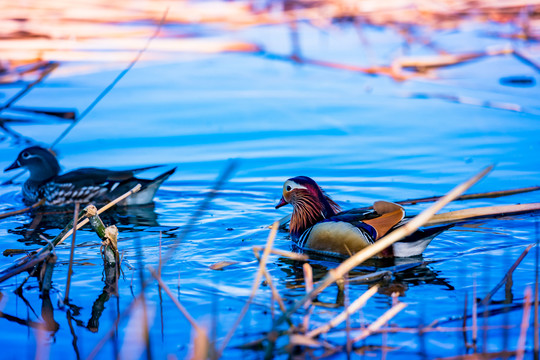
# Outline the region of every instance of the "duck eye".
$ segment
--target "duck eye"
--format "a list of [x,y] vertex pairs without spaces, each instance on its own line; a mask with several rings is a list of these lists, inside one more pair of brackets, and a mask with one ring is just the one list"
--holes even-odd
[[291,191],[291,189],[292,189],[290,185],[289,184],[286,188],[287,191]]
[[28,159],[30,156],[28,152],[23,152],[21,156],[22,156],[23,159]]

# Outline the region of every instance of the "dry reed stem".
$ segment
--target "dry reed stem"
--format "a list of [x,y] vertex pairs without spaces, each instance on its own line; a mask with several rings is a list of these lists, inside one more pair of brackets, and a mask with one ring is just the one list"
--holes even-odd
[[535,69],[538,72],[540,72],[540,64],[533,60],[531,56],[526,55],[523,51],[514,49],[513,51],[513,55],[521,61]]
[[[382,328],[378,330],[373,332],[374,333],[435,333],[439,332],[444,333],[460,332],[461,331],[470,332],[474,330],[472,326],[462,327],[434,327],[430,328],[428,327],[422,328],[416,327],[412,328],[394,327]],[[481,330],[487,330],[508,329],[512,329],[517,326],[505,325],[491,325],[489,326],[480,326],[476,329]],[[351,329],[354,330],[359,330],[357,329]]]
[[462,327],[464,343],[466,349],[468,349],[469,348],[467,332],[466,330],[467,326],[467,318],[468,298],[468,294],[469,293],[465,292],[464,302],[463,319]]
[[[69,297],[70,285],[72,273],[73,262],[75,246],[76,235],[76,231],[77,230],[73,231],[69,262],[67,278],[64,302],[65,303],[69,302]],[[76,230],[78,220],[79,206],[80,204],[76,201],[74,211],[73,226]]]
[[[270,249],[271,253],[277,255],[283,256],[293,260],[302,261],[306,261],[310,259],[307,255],[303,254],[296,253],[284,250],[276,249]],[[252,251],[256,251],[259,252],[264,251],[264,247],[258,246],[254,246]]]
[[397,57],[392,63],[392,67],[398,72],[405,68],[412,68],[416,71],[424,71],[430,68],[434,68],[445,67],[458,64],[476,59],[481,57],[503,55],[511,54],[514,51],[510,48],[503,48],[501,49],[488,49],[484,51],[474,52],[462,54],[446,54],[408,57]]
[[289,345],[294,346],[300,346],[309,347],[313,348],[328,347],[327,345],[318,341],[313,339],[313,338],[300,334],[291,334],[289,337]]
[[[43,54],[53,54],[57,53],[64,54],[68,54],[72,52],[87,53],[91,54],[96,51],[100,54],[113,50],[138,50],[145,45],[145,39],[139,38],[126,38],[120,39],[94,38],[96,39],[80,40],[75,42],[70,39],[64,40],[60,39],[52,40],[48,39],[0,40],[0,51],[7,52],[8,58],[21,58],[23,53],[32,58],[46,58]],[[261,51],[258,46],[250,43],[237,41],[215,40],[200,38],[163,38],[152,41],[152,50],[157,52],[174,53],[182,52],[197,53],[246,52],[251,53]],[[19,52],[21,56],[16,56]]]
[[476,352],[477,338],[478,331],[477,318],[477,300],[476,295],[477,293],[476,280],[475,278],[473,285],[473,295],[472,300],[473,298],[472,311],[472,324],[473,328],[472,333],[472,347]]
[[353,343],[364,339],[380,328],[408,305],[404,303],[399,303],[394,306],[387,311],[382,315],[374,322],[367,327],[360,335],[353,339]]
[[[271,290],[272,294],[272,297],[277,301],[280,308],[282,312],[286,312],[286,308],[281,297],[274,284],[271,276],[266,268],[263,269],[263,270],[266,281]],[[253,251],[256,258],[260,263],[260,256],[258,248],[259,249],[263,249],[260,247],[253,247]],[[273,305],[272,307],[272,312],[273,310]]]
[[380,286],[376,285],[369,289],[365,292],[359,297],[348,307],[342,312],[326,324],[311,331],[305,335],[309,337],[314,337],[326,332],[342,323],[346,318],[360,309],[371,297],[377,293]]
[[279,225],[279,223],[275,222],[269,235],[265,247],[263,254],[260,261],[259,266],[257,273],[253,282],[251,293],[239,316],[227,334],[225,338],[222,343],[221,347],[218,351],[217,358],[220,358],[239,325],[246,313],[260,285],[261,279],[262,276],[266,267],[266,263],[275,239]]
[[539,314],[539,273],[540,251],[540,234],[538,234],[538,222],[536,223],[537,237],[536,248],[535,271],[535,275],[534,306],[534,311],[533,315],[534,319],[533,330],[534,328],[533,335],[534,333],[533,342],[534,356],[539,359],[540,345],[540,337]]
[[[122,201],[131,195],[141,190],[141,185],[137,184],[134,188],[112,201],[107,204],[101,208],[97,211],[97,215],[98,215],[106,211],[118,203]],[[56,245],[57,246],[60,244],[72,234],[73,230],[73,229],[69,230]],[[78,230],[88,223],[89,219],[87,218],[82,221],[77,225],[76,230]]]
[[209,356],[210,343],[206,329],[201,329],[196,332],[193,340],[192,353],[189,359],[192,360],[208,360]]
[[1,219],[16,215],[21,214],[36,208],[44,204],[46,200],[44,199],[42,199],[30,206],[22,209],[12,211],[0,214],[0,219]]
[[527,204],[509,205],[496,206],[480,207],[454,211],[434,215],[425,225],[430,226],[453,222],[480,217],[496,215],[506,215],[540,210],[540,203],[531,203]]
[[505,275],[501,280],[484,298],[481,302],[484,306],[487,306],[492,298],[501,286],[511,278],[514,271],[528,253],[533,246],[535,246],[535,244],[531,244],[525,249],[519,257],[510,268]]
[[468,180],[452,189],[448,194],[444,196],[428,208],[423,211],[406,224],[385,236],[366,248],[347,259],[336,268],[330,270],[317,287],[312,291],[294,304],[273,326],[274,329],[289,317],[305,303],[315,297],[327,287],[342,277],[351,270],[366,260],[376,255],[394,243],[409,235],[425,224],[431,217],[449,203],[459,196],[491,171],[494,166],[489,166]]
[[[312,291],[313,289],[313,271],[311,266],[309,263],[305,263],[304,265],[303,263],[303,271],[305,282],[305,291],[308,293]],[[311,303],[309,300],[305,305],[305,308],[309,307]]]
[[483,353],[478,353],[463,355],[452,356],[448,357],[434,359],[436,360],[480,360],[503,359],[507,359],[512,357],[515,355],[515,351],[499,351],[501,352],[487,353],[489,352]]
[[525,290],[523,308],[523,313],[522,320],[520,328],[521,328],[520,333],[518,340],[516,352],[516,360],[523,360],[525,349],[528,328],[529,326],[529,320],[530,316],[532,292],[530,287],[527,287]]
[[178,300],[171,291],[169,287],[164,283],[160,275],[150,266],[147,267],[151,274],[157,281],[161,287],[171,299],[176,306],[188,321],[194,329],[198,332],[203,331],[203,328],[198,325],[198,324],[185,308]]
[[210,269],[215,270],[221,270],[226,267],[240,263],[237,261],[228,261],[224,260],[226,261],[220,261],[209,266]]
[[162,266],[162,231],[160,231],[159,242],[159,255],[158,270],[157,272],[159,276],[161,276]]
[[[306,293],[312,292],[313,288],[313,271],[311,265],[308,263],[303,263],[303,271],[305,282],[305,289]],[[309,326],[310,316],[312,312],[311,301],[309,301],[303,306],[307,310],[303,320],[303,328],[304,332],[308,332]]]
[[[540,186],[535,186],[531,187],[521,188],[515,189],[489,192],[469,194],[462,195],[455,200],[468,200],[472,199],[493,198],[507,196],[540,190]],[[431,197],[405,200],[394,202],[401,205],[411,205],[428,202],[433,202],[438,200],[443,196],[435,196]]]

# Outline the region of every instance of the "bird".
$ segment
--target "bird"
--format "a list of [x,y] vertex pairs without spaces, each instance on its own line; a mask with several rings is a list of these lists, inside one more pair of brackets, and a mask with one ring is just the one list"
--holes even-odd
[[160,165],[117,171],[98,168],[80,168],[60,175],[60,166],[55,154],[49,150],[39,146],[31,146],[21,151],[15,161],[3,171],[5,172],[19,168],[26,168],[30,174],[22,188],[23,202],[31,204],[43,199],[46,205],[55,206],[62,206],[78,202],[82,204],[92,203],[105,203],[111,201],[130,190],[138,184],[142,186],[141,190],[124,200],[123,205],[143,205],[151,203],[156,192],[160,185],[173,174],[176,168],[167,171],[153,179],[141,179],[134,177],[137,173],[158,167]]
[[[300,249],[306,251],[312,251],[322,255],[341,258],[348,257],[372,244],[392,230],[402,225],[406,222],[404,209],[400,205],[386,201],[376,201],[373,205],[373,209],[353,209],[346,211],[341,211],[341,207],[325,193],[314,180],[306,176],[298,176],[285,181],[281,198],[275,209],[289,204],[293,206],[293,211],[290,219],[289,230],[292,242]],[[419,230],[386,249],[378,255],[379,258],[400,257],[409,257],[421,255],[433,238],[453,225],[443,225]]]

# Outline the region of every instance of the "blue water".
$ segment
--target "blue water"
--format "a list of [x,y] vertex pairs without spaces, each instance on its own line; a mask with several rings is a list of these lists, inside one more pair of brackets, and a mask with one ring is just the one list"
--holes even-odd
[[[170,249],[220,173],[233,158],[238,168],[163,269],[162,278],[195,319],[220,343],[247,300],[258,265],[251,247],[265,245],[269,224],[290,212],[290,207],[274,210],[285,179],[302,174],[312,177],[344,208],[368,205],[377,200],[398,200],[443,194],[487,165],[496,163],[495,170],[469,192],[481,192],[539,185],[540,166],[539,87],[518,88],[499,84],[503,76],[532,76],[539,83],[540,75],[511,56],[490,57],[437,71],[438,79],[419,78],[404,82],[350,72],[273,60],[262,55],[224,54],[180,58],[173,62],[140,62],[56,148],[64,170],[90,166],[118,169],[156,164],[178,166],[178,170],[158,191],[153,208],[124,210],[103,220],[120,228],[119,249],[124,254],[123,275],[119,282],[119,296],[106,300],[96,333],[88,329],[93,305],[105,288],[98,236],[87,229],[78,232],[70,299],[79,308],[69,322],[66,310],[58,301],[64,297],[70,242],[56,248],[58,258],[50,299],[41,298],[35,277],[25,284],[22,298],[12,291],[25,278],[22,274],[2,284],[2,313],[12,316],[1,318],[3,358],[34,358],[37,343],[54,358],[86,358],[141,289],[140,268],[148,279],[147,265],[158,265],[160,233],[163,251]],[[466,296],[470,316],[473,292],[482,299],[505,274],[527,245],[537,242],[537,214],[478,221],[453,228],[435,238],[422,257],[435,262],[403,271],[381,284],[382,290],[350,321],[354,329],[372,322],[392,306],[391,291],[399,289],[407,308],[390,321],[393,326],[414,327],[440,319],[441,326],[460,327],[463,320],[449,321],[462,315]],[[307,25],[300,27],[303,54],[307,57],[358,65],[388,62],[403,50],[403,40],[391,30],[369,27],[363,29],[371,44],[364,46],[353,29],[346,26],[325,34]],[[184,359],[192,349],[192,328],[168,297],[154,282],[145,292],[149,315],[151,354],[158,359],[171,354]],[[54,74],[17,104],[22,106],[75,107],[82,111],[122,68],[85,73]],[[480,324],[513,326],[479,333],[479,350],[496,351],[516,348],[525,289],[534,285],[536,251],[534,247],[513,274],[513,311],[478,319]],[[433,358],[466,353],[461,331],[446,333],[375,335],[355,345],[375,345],[369,355],[383,357],[377,346],[385,344],[393,349],[387,356],[400,359]],[[262,358],[263,352],[235,348],[262,335],[272,327],[270,287],[261,286],[247,315],[224,354],[224,358]],[[39,233],[52,239],[72,217],[46,215],[38,230],[25,240],[24,232],[33,220],[29,213],[0,220],[1,248],[34,250],[40,246]],[[267,267],[287,306],[304,295],[304,288],[291,288],[290,284],[302,284],[302,264],[272,255]],[[118,330],[99,353],[99,358],[113,358],[118,350],[126,358],[139,357],[141,316],[121,320]],[[452,52],[474,51],[505,42],[485,36],[483,28],[471,27],[462,31],[437,33],[439,45]],[[287,27],[273,26],[239,31],[228,36],[262,44],[268,51],[286,54],[289,50]],[[68,124],[48,121],[11,127],[39,144],[50,144]],[[518,112],[410,96],[416,93],[455,95],[521,105],[524,111]],[[540,192],[451,203],[447,209],[540,201]],[[0,187],[0,212],[21,208],[20,183]],[[1,165],[6,168],[25,145],[3,134],[0,144]],[[311,328],[322,325],[344,309],[315,307],[311,319]],[[43,310],[52,307],[57,329],[40,338],[27,321],[55,326],[52,320],[44,321]],[[309,261],[318,276],[339,263],[317,259]],[[290,251],[291,244],[286,232],[279,232],[274,247]],[[352,302],[368,288],[367,284],[350,284],[348,292]],[[334,285],[318,296],[320,302],[336,302],[337,289]],[[225,259],[240,262],[221,271],[210,270],[209,266]],[[344,330],[323,336],[333,344],[344,344]],[[407,213],[416,214],[429,204],[406,206]],[[14,88],[2,87],[2,102],[14,93]],[[287,351],[280,340],[275,355],[285,358]],[[411,54],[431,53],[418,45],[411,46]],[[0,257],[2,269],[14,261],[15,257]],[[532,325],[528,332],[526,349],[532,351]],[[494,298],[504,300],[504,286]],[[156,176],[160,170],[151,170],[145,176]],[[343,351],[332,358],[346,358]],[[302,322],[300,311],[293,321]],[[64,70],[77,65],[63,64]]]

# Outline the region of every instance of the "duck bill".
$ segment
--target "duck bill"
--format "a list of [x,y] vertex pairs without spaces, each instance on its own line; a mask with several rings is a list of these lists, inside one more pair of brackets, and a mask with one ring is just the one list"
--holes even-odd
[[16,161],[5,169],[4,168],[4,172],[10,171],[11,170],[16,169],[21,167],[17,159]]
[[277,209],[283,206],[288,204],[283,197],[282,197],[279,202],[275,207]]

